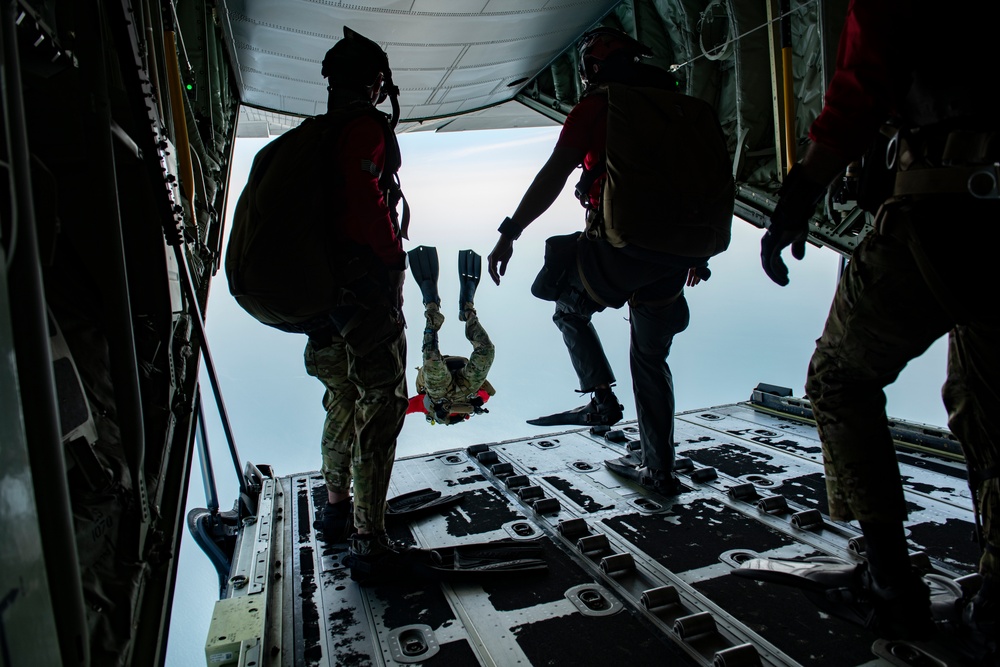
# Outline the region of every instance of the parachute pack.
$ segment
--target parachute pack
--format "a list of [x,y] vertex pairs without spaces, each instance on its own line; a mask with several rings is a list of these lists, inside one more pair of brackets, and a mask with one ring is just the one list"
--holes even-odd
[[597,232],[616,248],[631,244],[644,248],[689,257],[710,257],[724,251],[730,243],[735,189],[731,160],[724,135],[715,111],[710,104],[698,98],[663,89],[611,84],[605,87],[608,99],[606,169],[602,200],[602,216],[595,216],[597,224],[604,226]]
[[398,232],[405,236],[409,213],[404,202],[402,230],[396,219],[396,205],[402,198],[396,174],[400,165],[399,146],[384,114],[365,102],[337,112],[310,118],[268,144],[255,155],[248,179],[235,208],[225,265],[230,291],[244,310],[263,323],[281,329],[308,321],[336,306],[349,302],[375,271],[384,271],[372,250],[349,241],[340,233],[337,216],[344,195],[344,176],[338,172],[334,158],[342,141],[345,125],[364,114],[373,117],[384,127],[387,160],[379,181]]

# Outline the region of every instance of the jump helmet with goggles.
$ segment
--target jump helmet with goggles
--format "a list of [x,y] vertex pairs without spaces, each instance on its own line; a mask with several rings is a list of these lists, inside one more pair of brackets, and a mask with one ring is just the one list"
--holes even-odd
[[387,55],[376,43],[344,25],[344,37],[327,52],[322,62],[322,76],[328,79],[330,87],[359,88],[367,89],[374,85],[380,72],[383,76],[383,84],[376,105],[384,102],[392,87],[392,75]]
[[[642,58],[652,57],[653,53],[648,47],[620,30],[609,27],[599,27],[586,33],[578,43],[579,73],[584,83],[590,85],[606,81],[616,72],[635,64]],[[594,65],[598,66],[596,71]]]

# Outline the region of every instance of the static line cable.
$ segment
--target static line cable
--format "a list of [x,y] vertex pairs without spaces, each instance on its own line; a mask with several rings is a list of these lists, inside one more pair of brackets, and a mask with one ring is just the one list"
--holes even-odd
[[[714,48],[713,51],[722,51],[732,44],[737,43],[746,37],[755,32],[768,27],[799,10],[817,2],[817,0],[806,0],[796,7],[782,14],[733,38]],[[709,58],[708,54],[704,53],[679,64],[671,65],[668,71],[672,73],[697,61],[703,58]]]

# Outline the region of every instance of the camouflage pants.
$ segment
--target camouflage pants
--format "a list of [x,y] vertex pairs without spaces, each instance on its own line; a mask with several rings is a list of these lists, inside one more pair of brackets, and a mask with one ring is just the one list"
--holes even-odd
[[473,315],[465,324],[465,336],[473,346],[473,351],[468,361],[460,371],[453,373],[449,370],[437,344],[437,334],[425,334],[425,343],[422,348],[423,360],[421,376],[427,395],[436,400],[443,398],[454,400],[461,400],[477,392],[486,380],[495,356],[495,348],[477,316]]
[[360,355],[347,341],[335,336],[329,346],[319,348],[310,340],[304,352],[306,372],[321,380],[326,388],[323,405],[327,413],[321,441],[323,462],[322,471],[328,490],[343,492],[349,489],[353,478],[354,522],[359,531],[383,532],[386,501],[396,448],[396,439],[402,427],[407,405],[405,369],[406,345],[404,332],[401,328],[396,336]]
[[[878,230],[860,244],[840,283],[824,330],[810,363],[806,389],[813,406],[823,449],[831,519],[882,522],[904,521],[907,514],[896,457],[886,418],[884,388],[895,380],[903,367],[943,335],[949,334],[947,379],[942,391],[951,429],[961,442],[980,509],[988,548],[980,563],[980,572],[1000,575],[1000,495],[998,434],[1000,429],[1000,323],[993,300],[1000,289],[997,273],[971,236],[978,224],[994,226],[1000,215],[996,204],[958,204],[951,197],[938,204],[926,204],[918,210],[884,209]],[[950,229],[941,223],[959,214],[962,226]],[[988,479],[976,479],[975,471],[994,475]]]

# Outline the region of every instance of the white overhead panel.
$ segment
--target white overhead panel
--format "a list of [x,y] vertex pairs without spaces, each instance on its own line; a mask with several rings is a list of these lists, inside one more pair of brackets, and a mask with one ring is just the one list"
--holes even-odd
[[[619,3],[615,0],[423,0],[342,3],[326,0],[229,0],[225,3],[230,49],[238,65],[242,102],[261,109],[297,116],[312,116],[326,112],[326,83],[320,74],[320,64],[326,51],[342,38],[344,24],[376,42],[387,52],[400,95],[401,119],[399,131],[441,128],[450,124],[445,120],[510,102],[522,87]],[[456,124],[471,128],[543,126],[553,122],[515,102],[499,113],[480,112],[476,121]]]

